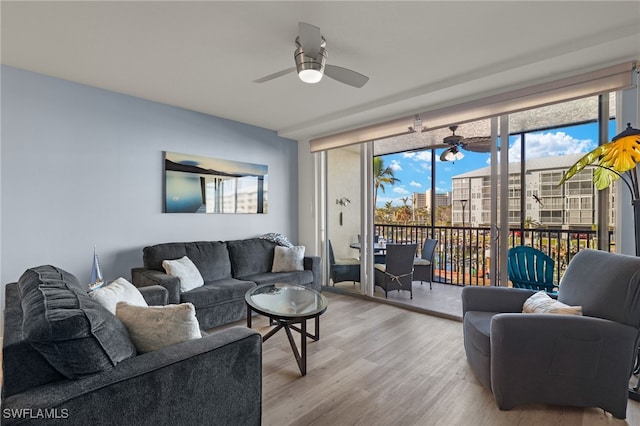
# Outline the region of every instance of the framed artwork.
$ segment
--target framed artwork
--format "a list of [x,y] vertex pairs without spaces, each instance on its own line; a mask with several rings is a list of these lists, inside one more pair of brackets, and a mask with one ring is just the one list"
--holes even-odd
[[258,214],[267,213],[267,184],[268,166],[228,160],[164,151],[164,213],[233,213]]

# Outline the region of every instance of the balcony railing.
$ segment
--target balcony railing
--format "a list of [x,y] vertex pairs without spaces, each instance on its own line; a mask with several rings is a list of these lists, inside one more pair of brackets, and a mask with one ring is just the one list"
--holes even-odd
[[[375,234],[384,237],[387,242],[400,243],[418,243],[418,257],[425,237],[439,240],[434,257],[434,282],[438,282],[457,285],[475,285],[486,286],[490,285],[490,272],[492,266],[490,262],[491,230],[487,227],[466,227],[402,225],[393,225],[375,224],[374,229]],[[508,242],[509,248],[518,245],[532,246],[550,255],[555,261],[554,281],[558,283],[571,259],[582,248],[598,248],[597,231],[590,229],[565,229],[535,228],[522,231],[518,228],[510,228]],[[609,230],[606,246],[609,251],[616,251],[613,239],[613,231]]]

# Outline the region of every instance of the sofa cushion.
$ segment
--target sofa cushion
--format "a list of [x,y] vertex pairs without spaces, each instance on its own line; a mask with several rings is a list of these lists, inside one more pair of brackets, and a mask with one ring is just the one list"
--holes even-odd
[[208,282],[203,286],[181,294],[181,302],[186,302],[191,303],[198,309],[234,300],[243,300],[246,291],[256,286],[255,282],[238,280],[233,278]]
[[308,270],[303,271],[272,273],[262,273],[248,276],[243,278],[254,282],[259,285],[264,284],[271,284],[280,283],[302,285],[310,285],[313,281],[313,273]]
[[480,352],[484,355],[490,355],[490,341],[491,319],[497,314],[493,312],[469,311],[465,313],[463,324],[465,341],[470,343]]
[[167,305],[163,306],[143,307],[122,302],[118,302],[116,309],[116,316],[124,322],[138,351],[142,353],[150,352],[168,346],[202,337],[195,314],[195,307],[189,303]]
[[23,318],[19,292],[17,283],[8,283],[5,288],[5,297],[4,326],[2,364],[2,394],[4,398],[48,383],[65,379],[40,353],[23,338],[22,329]]
[[115,315],[116,305],[118,302],[122,301],[139,306],[148,306],[144,298],[138,289],[124,278],[120,277],[114,281],[93,291],[89,292],[89,296],[106,308]]
[[201,241],[197,242],[163,243],[143,248],[143,260],[145,268],[164,272],[162,265],[163,260],[168,259],[176,259],[186,256],[194,263],[202,276],[205,282],[228,278],[231,278],[231,263],[227,247],[227,243],[218,241]]
[[[636,328],[640,327],[640,257],[613,253],[590,249],[582,249],[573,258],[569,264],[561,280],[558,292],[558,300],[566,304],[576,306],[582,306],[583,315],[596,317],[626,324]],[[584,285],[590,282],[596,282],[601,285]]]
[[275,243],[262,239],[256,238],[251,239],[228,241],[227,243],[232,266],[233,277],[243,279],[245,277],[260,273],[271,272],[274,256]]
[[55,368],[66,377],[74,379],[111,368],[121,361],[136,355],[136,350],[123,323],[96,301],[92,300],[82,288],[76,278],[72,274],[53,266],[47,265],[28,269],[20,278],[18,285],[20,291],[23,316],[22,328],[25,339]]

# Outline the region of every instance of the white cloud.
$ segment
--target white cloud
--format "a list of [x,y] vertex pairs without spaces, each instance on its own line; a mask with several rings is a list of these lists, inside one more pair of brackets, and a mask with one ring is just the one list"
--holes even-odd
[[[577,139],[563,132],[558,132],[550,133],[532,133],[526,135],[525,146],[527,159],[546,157],[586,153],[597,146],[595,142],[589,139]],[[509,149],[509,161],[517,162],[521,160],[521,140],[519,137]]]
[[407,194],[409,194],[409,191],[402,187],[394,187],[393,190],[393,192],[404,195]]
[[422,187],[422,184],[418,182],[414,181],[411,181],[410,184],[410,186],[418,187],[418,188]]
[[414,152],[416,151],[412,152],[408,152],[402,153],[403,158],[407,158],[411,159],[415,161],[424,161],[431,162],[431,152],[429,151],[422,151]]
[[389,167],[394,171],[399,171],[403,170],[400,164],[397,160],[392,160],[390,165]]

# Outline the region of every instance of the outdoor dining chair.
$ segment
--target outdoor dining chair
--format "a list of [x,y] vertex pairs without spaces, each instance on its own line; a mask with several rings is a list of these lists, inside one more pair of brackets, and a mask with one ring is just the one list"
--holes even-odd
[[333,248],[330,239],[329,242],[329,250],[330,272],[330,278],[334,287],[336,282],[351,281],[354,283],[360,281],[360,264],[359,260],[354,258],[348,259],[335,259]]
[[426,238],[423,245],[420,257],[414,259],[414,279],[422,283],[428,280],[430,285],[430,289],[432,289],[433,269],[433,258],[438,240]]
[[417,244],[388,244],[386,247],[386,264],[375,263],[374,268],[374,284],[380,287],[384,290],[386,299],[389,290],[404,290],[409,291],[412,299],[413,263],[417,248]]

